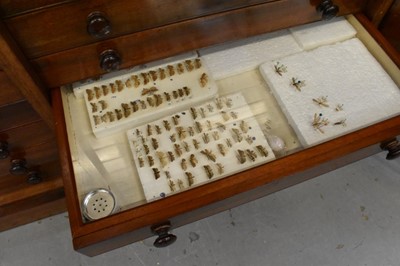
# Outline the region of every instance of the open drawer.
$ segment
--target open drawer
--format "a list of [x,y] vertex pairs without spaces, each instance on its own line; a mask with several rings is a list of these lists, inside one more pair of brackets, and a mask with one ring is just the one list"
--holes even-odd
[[[259,70],[255,69],[222,79],[213,81],[211,69],[207,69],[207,61],[197,54],[186,57],[149,64],[145,68],[135,68],[122,71],[119,76],[111,75],[96,81],[77,85],[74,93],[69,86],[53,91],[53,100],[66,195],[73,240],[74,248],[88,255],[94,255],[158,234],[157,245],[162,246],[174,241],[174,236],[168,233],[168,229],[186,224],[290,186],[381,151],[381,144],[400,135],[400,105],[387,117],[358,126],[353,129],[313,143],[308,143],[295,127],[296,122],[288,122],[286,110],[271,93]],[[396,89],[400,86],[400,70],[372,37],[376,37],[385,44],[377,31],[372,31],[370,35],[355,17],[349,16],[348,20],[357,32],[357,38],[367,47],[390,77]],[[181,66],[186,68],[182,72],[200,71],[193,80],[181,81],[179,74],[167,73],[169,80],[160,82],[160,77],[151,77],[152,70],[167,69],[172,65],[177,72]],[[120,118],[112,119],[100,110],[107,107],[91,100],[106,97],[113,110],[121,108],[114,116],[128,117],[137,111],[137,119],[126,119],[126,123],[112,124]],[[313,134],[328,134],[321,126],[325,120],[313,112],[308,124]],[[288,86],[296,93],[306,89],[309,83],[288,74]],[[276,58],[271,66],[277,76],[285,75],[291,68]],[[148,77],[153,86],[140,84],[134,89],[132,74],[138,76],[143,84],[146,78],[143,72],[150,73]],[[390,146],[385,146],[393,157],[399,153],[399,143],[391,142]],[[330,121],[332,127],[345,128],[345,119]],[[171,97],[170,102],[165,98],[157,106],[157,90],[163,92],[162,97]],[[131,89],[135,93],[125,94],[118,100],[111,90],[121,94]],[[142,111],[138,105],[142,96],[148,107]],[[364,16],[357,16],[368,28],[372,30]],[[161,82],[171,82],[180,90],[170,89],[169,84]],[[321,105],[320,99],[313,99],[310,104]],[[130,114],[124,114],[126,102],[129,106]],[[203,64],[189,70],[197,61]],[[116,81],[116,88],[110,85],[110,80]],[[113,126],[101,128],[103,122]],[[341,106],[339,102],[332,107],[337,109]],[[118,84],[123,84],[119,92]],[[300,83],[306,87],[299,88]]]

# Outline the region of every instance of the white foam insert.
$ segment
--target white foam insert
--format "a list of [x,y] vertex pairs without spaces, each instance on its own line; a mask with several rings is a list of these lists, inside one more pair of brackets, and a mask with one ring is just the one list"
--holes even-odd
[[199,50],[199,53],[209,68],[211,73],[216,80],[239,74],[256,68],[264,62],[296,53],[302,51],[298,44],[288,30],[283,30],[275,32],[261,35],[242,40],[223,44]]
[[302,49],[306,50],[310,50],[323,45],[332,44],[338,42],[344,41],[353,38],[356,34],[356,30],[352,26],[345,18],[341,17],[337,17],[329,21],[321,21],[295,27],[289,29],[292,34]]
[[[277,61],[272,61],[264,64],[260,67],[260,71],[282,108],[288,119],[303,145],[308,146],[317,144],[396,115],[400,114],[400,90],[385,71],[359,40],[355,38],[345,42],[321,47],[314,50],[279,59],[280,63],[287,66],[287,72],[281,76],[276,73],[274,67]],[[324,133],[315,130],[312,125],[313,119],[315,113],[321,113],[324,118],[328,118],[330,122],[329,126],[323,127]],[[322,96],[327,96],[329,107],[320,107],[311,100]],[[299,92],[291,84],[292,77],[305,81],[305,85]],[[332,124],[346,118],[346,127],[333,125]],[[338,112],[334,110],[337,104],[343,104],[343,111]]]

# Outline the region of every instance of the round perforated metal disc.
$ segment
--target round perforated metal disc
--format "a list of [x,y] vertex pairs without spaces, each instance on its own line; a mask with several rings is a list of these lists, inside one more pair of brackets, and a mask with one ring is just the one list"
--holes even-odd
[[109,215],[114,211],[116,202],[113,194],[109,190],[103,189],[98,189],[88,193],[85,197],[83,201],[83,214],[87,219],[92,220],[96,220],[105,217]]

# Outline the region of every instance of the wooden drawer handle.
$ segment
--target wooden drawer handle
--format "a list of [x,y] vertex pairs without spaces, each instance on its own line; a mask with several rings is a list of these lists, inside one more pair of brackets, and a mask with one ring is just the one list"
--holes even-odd
[[169,246],[175,242],[177,238],[175,235],[169,233],[169,231],[171,227],[171,225],[169,221],[167,221],[167,222],[155,225],[151,227],[152,232],[156,235],[159,235],[153,244],[153,245],[158,248]]
[[103,13],[96,11],[91,13],[90,13],[88,17],[87,18],[87,32],[92,36],[98,38],[103,38],[110,34],[111,32],[111,24],[109,20],[107,19]]
[[37,184],[41,182],[42,182],[42,177],[39,171],[30,171],[27,176],[27,181],[28,183],[34,185],[32,184]]
[[25,159],[13,159],[12,161],[11,159],[11,164],[9,172],[13,175],[22,175],[26,173],[27,171],[27,164]]
[[396,158],[400,157],[400,141],[398,141],[395,137],[395,139],[382,143],[380,146],[382,150],[388,151],[388,153],[386,157],[387,160],[392,160]]
[[0,141],[0,159],[4,159],[8,157],[9,156],[8,143],[4,141]]
[[322,19],[325,20],[329,20],[333,18],[337,15],[339,11],[339,8],[336,4],[335,6],[331,0],[323,0],[317,7],[317,11],[322,13]]
[[100,54],[100,66],[104,71],[109,72],[114,71],[119,69],[121,62],[121,58],[117,51],[116,51],[112,49],[107,49]]

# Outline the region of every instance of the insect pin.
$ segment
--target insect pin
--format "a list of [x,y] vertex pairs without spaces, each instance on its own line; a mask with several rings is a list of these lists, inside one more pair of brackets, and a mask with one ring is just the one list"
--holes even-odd
[[281,76],[282,76],[282,74],[287,72],[287,67],[279,62],[277,62],[274,66],[274,68],[275,72]]
[[325,107],[329,107],[328,103],[327,96],[323,96],[318,98],[314,98],[311,100],[319,106],[322,107],[322,106]]
[[293,82],[290,84],[296,88],[296,90],[301,91],[301,88],[305,86],[305,82],[304,80],[300,80],[296,78],[292,77],[291,81]]

